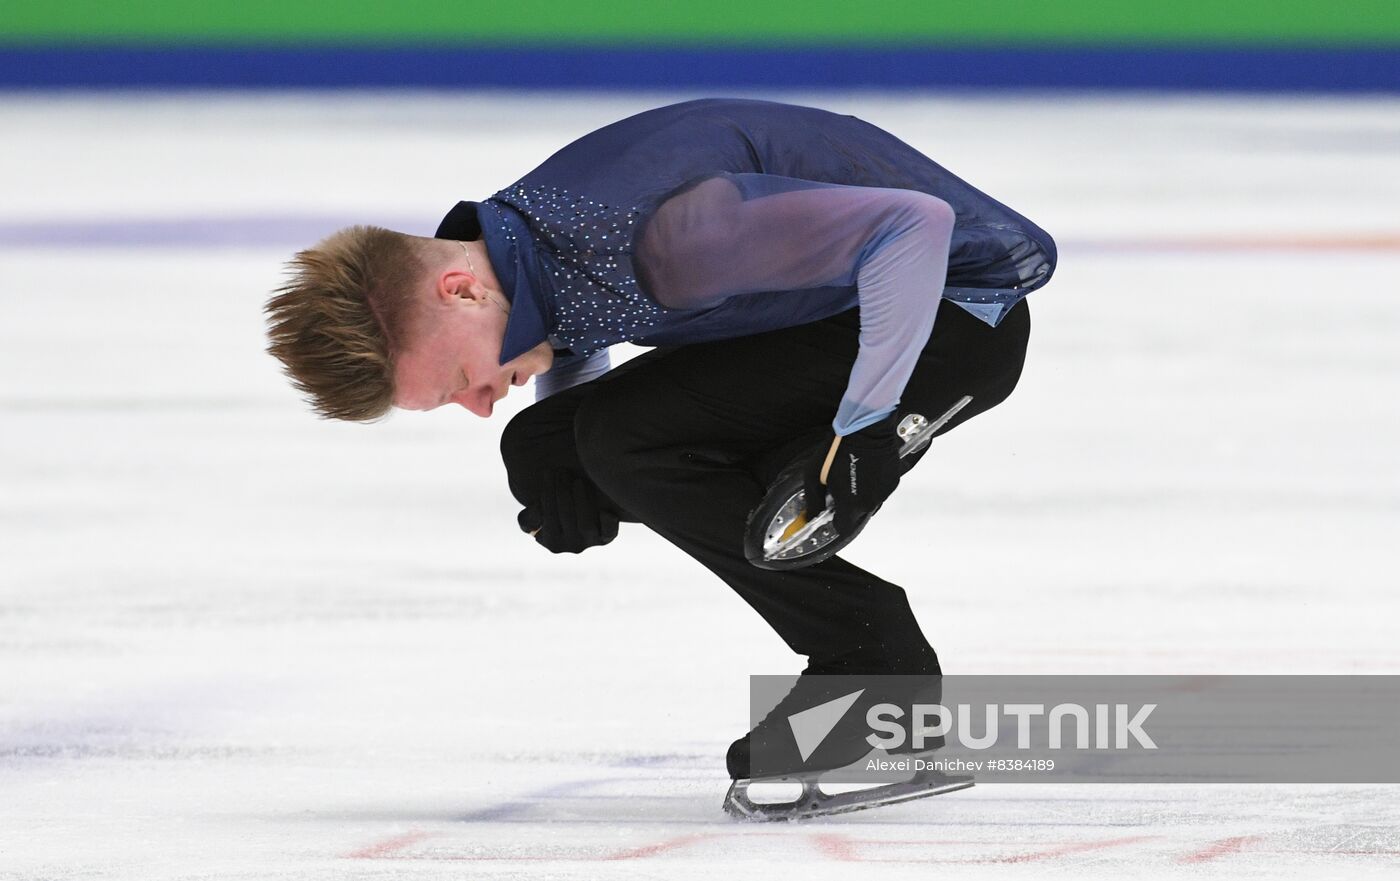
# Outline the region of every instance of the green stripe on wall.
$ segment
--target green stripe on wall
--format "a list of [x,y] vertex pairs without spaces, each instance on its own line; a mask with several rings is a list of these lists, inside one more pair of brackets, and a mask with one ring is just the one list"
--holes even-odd
[[269,0],[106,2],[99,0],[0,0],[0,42],[19,43],[336,43],[418,41],[518,43],[759,43],[770,45],[905,43],[1036,43],[1049,42],[1187,44],[1400,45],[1400,0],[1344,0],[1340,2],[1281,0],[963,0],[887,0],[883,2],[812,0],[701,0],[695,3],[666,0],[602,0],[592,4],[554,0],[505,0],[489,3],[460,0],[343,0],[336,2]]

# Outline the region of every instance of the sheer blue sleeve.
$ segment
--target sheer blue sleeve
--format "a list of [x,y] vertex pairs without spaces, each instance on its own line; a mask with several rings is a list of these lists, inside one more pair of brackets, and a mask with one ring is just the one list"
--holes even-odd
[[584,357],[557,364],[549,370],[536,376],[534,381],[536,402],[542,400],[566,389],[594,379],[608,372],[611,367],[608,349],[602,349]]
[[652,297],[669,308],[708,308],[733,295],[856,284],[861,312],[859,351],[832,426],[838,434],[850,434],[892,413],[932,330],[945,281],[954,214],[947,202],[918,191],[842,186],[760,174],[734,174],[710,178],[666,200],[649,220],[635,249],[639,275]]

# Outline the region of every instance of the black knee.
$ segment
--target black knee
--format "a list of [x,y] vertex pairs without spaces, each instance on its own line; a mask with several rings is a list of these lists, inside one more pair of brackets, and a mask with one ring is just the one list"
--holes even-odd
[[528,407],[512,418],[503,431],[500,440],[500,450],[512,494],[524,505],[529,505],[538,497],[540,476],[559,470],[581,470],[574,438],[574,418],[580,397],[560,394]]
[[1012,393],[1018,384],[1022,371],[1024,355],[1021,359],[1008,366],[1008,370],[990,381],[980,395],[975,396],[975,400],[979,400],[983,406],[979,408],[979,412],[995,407],[1006,400]]
[[1008,398],[1018,384],[1024,368],[1031,324],[1028,303],[1023,300],[1010,310],[998,329],[999,337],[995,350],[998,356],[993,360],[997,368],[990,371],[995,377],[986,396],[992,405],[998,404]]
[[598,487],[616,499],[626,487],[628,473],[635,468],[632,446],[628,441],[629,416],[625,402],[613,386],[604,385],[579,405],[573,420],[573,438],[577,456],[582,468]]

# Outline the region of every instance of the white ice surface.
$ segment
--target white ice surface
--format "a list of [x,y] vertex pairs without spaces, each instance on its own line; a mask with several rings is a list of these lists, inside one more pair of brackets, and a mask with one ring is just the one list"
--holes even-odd
[[[495,446],[502,425],[529,397],[520,391],[486,424],[463,411],[400,415],[372,428],[311,419],[262,352],[260,308],[296,241],[277,248],[0,247],[0,879],[708,878],[1389,877],[1400,875],[1397,787],[999,786],[798,826],[737,826],[721,814],[724,746],[746,728],[747,674],[792,672],[801,664],[724,585],[640,526],[580,557],[551,557],[518,532]],[[1400,409],[1400,101],[1045,97],[965,99],[838,95],[798,97],[882,124],[1053,231],[1063,246],[1056,280],[1031,298],[1034,332],[1025,377],[1009,402],[942,439],[847,556],[906,588],[949,673],[1400,673]],[[579,132],[675,96],[250,96],[0,98],[0,222],[300,215],[401,223],[425,233],[455,200],[489,195]],[[1330,247],[1252,247],[1284,239]]]

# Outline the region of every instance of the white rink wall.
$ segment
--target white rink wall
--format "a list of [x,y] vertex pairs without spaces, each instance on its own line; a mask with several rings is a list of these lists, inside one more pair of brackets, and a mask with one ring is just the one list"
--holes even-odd
[[[428,234],[452,203],[493,193],[574,136],[631,112],[687,96],[193,94],[0,98],[0,549],[0,878],[694,878],[793,870],[809,877],[1016,877],[1394,877],[1400,852],[1394,787],[993,786],[864,814],[792,826],[737,826],[720,813],[724,747],[746,728],[747,674],[792,672],[801,664],[724,585],[640,526],[579,557],[552,558],[519,532],[496,449],[500,428],[529,398],[518,390],[489,423],[459,412],[403,413],[369,428],[312,419],[263,353],[261,306],[290,253],[343,223],[374,222]],[[991,99],[848,94],[779,96],[856,114],[894,132],[1056,235],[1062,254],[1054,281],[1030,298],[1034,330],[1025,376],[1011,400],[940,440],[847,556],[906,588],[949,673],[1399,673],[1400,488],[1400,298],[1400,101],[1041,96]]]

